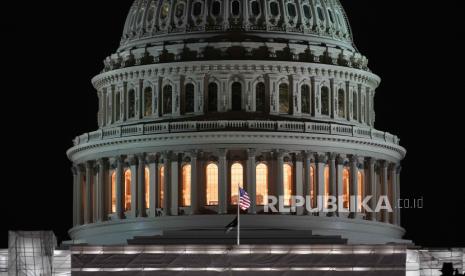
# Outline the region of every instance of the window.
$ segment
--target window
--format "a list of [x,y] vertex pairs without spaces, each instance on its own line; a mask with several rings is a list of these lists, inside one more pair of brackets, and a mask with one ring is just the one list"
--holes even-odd
[[217,104],[218,106],[218,87],[216,83],[210,83],[208,87],[208,111],[210,112],[214,112],[218,111]]
[[261,82],[256,85],[256,111],[259,112],[265,112],[266,103],[266,99],[265,84],[262,82]]
[[191,164],[187,164],[182,167],[182,186],[181,205],[184,207],[190,206],[191,204]]
[[289,17],[295,17],[297,14],[295,5],[292,3],[288,3],[287,6],[288,13]]
[[312,17],[310,6],[306,5],[303,6],[304,15],[306,19],[310,20]]
[[309,114],[310,114],[311,109],[310,106],[310,87],[307,85],[302,85],[301,88],[301,105],[302,105],[301,109],[302,113]]
[[292,177],[292,169],[291,165],[287,164],[284,164],[283,167],[283,173],[284,197],[284,204],[285,206],[289,206],[291,205],[292,189],[292,182],[293,184]]
[[144,116],[151,116],[153,111],[153,97],[152,88],[150,87],[146,87],[144,90]]
[[324,85],[321,89],[321,114],[329,116],[330,114],[330,106],[329,108],[330,103],[329,98],[330,98],[329,93],[329,88],[325,86]]
[[201,2],[195,2],[193,6],[193,15],[197,17],[198,16],[200,16],[202,12],[203,6]]
[[131,170],[129,169],[128,168],[125,172],[124,178],[125,182],[124,205],[124,210],[127,211],[131,210]]
[[111,213],[115,213],[116,211],[116,199],[117,201],[116,192],[116,173],[114,170],[111,174]]
[[150,208],[150,172],[148,166],[146,166],[144,170],[145,186],[145,207],[146,209]]
[[270,5],[270,11],[271,15],[275,17],[279,15],[279,7],[277,2],[271,2]]
[[162,7],[161,14],[161,19],[166,19],[168,17],[170,10],[170,3],[167,1],[165,1]]
[[134,89],[130,89],[128,93],[128,118],[134,118],[135,116],[135,91]]
[[234,163],[231,167],[231,204],[233,205],[237,205],[238,201],[238,184],[241,188],[245,187],[243,185],[243,166],[239,163]]
[[239,16],[240,14],[240,4],[238,0],[234,0],[231,5],[232,9],[232,15],[235,16]]
[[120,94],[118,91],[115,96],[115,118],[116,116],[115,120],[117,121],[120,120],[121,115],[120,112],[120,107],[121,109],[120,102]]
[[164,166],[160,166],[159,171],[159,177],[158,183],[159,188],[158,195],[159,195],[158,202],[158,208],[163,208],[164,204],[164,194],[165,176],[165,168]]
[[185,112],[188,113],[192,113],[196,110],[194,110],[195,100],[195,88],[193,84],[192,83],[188,83],[185,87]]
[[350,184],[349,186],[350,180],[349,168],[344,168],[343,173],[343,208],[348,209],[349,209],[350,205]]
[[256,204],[259,205],[264,205],[267,203],[268,199],[267,200],[268,192],[268,167],[266,164],[262,163],[256,166]]
[[217,16],[220,14],[221,10],[221,2],[219,1],[214,1],[212,5],[212,15]]
[[290,104],[289,86],[286,84],[285,83],[281,83],[279,86],[279,109],[280,113],[288,113],[290,112],[290,108],[289,104]]
[[172,86],[170,85],[166,85],[163,89],[163,113],[162,113],[163,115],[172,113]]
[[354,91],[353,96],[353,118],[354,120],[358,120],[358,100],[357,93],[358,92]]
[[258,1],[254,1],[251,3],[251,7],[252,15],[254,16],[258,16],[260,13],[260,3],[259,5]]
[[321,7],[319,6],[318,5],[317,11],[319,20],[321,21],[325,21],[325,19],[323,11]]
[[361,207],[362,200],[364,196],[364,176],[362,172],[358,170],[357,174],[358,182],[358,187],[357,208],[357,212],[362,212],[362,205]]
[[206,182],[207,180],[206,187],[206,205],[211,205],[209,206],[218,205],[218,179],[219,175],[218,174],[218,166],[215,164],[209,164],[206,169]]
[[140,26],[142,22],[145,11],[145,9],[143,8],[141,8],[138,15],[137,20],[137,25]]
[[146,21],[148,26],[150,27],[152,24],[153,20],[155,16],[156,4],[152,3],[152,4],[149,9],[147,15]]
[[330,176],[329,167],[327,164],[324,169],[324,205],[327,209],[328,205],[328,201],[330,193]]
[[345,116],[345,91],[343,89],[339,89],[338,92],[338,116],[344,118]]
[[329,18],[332,24],[333,22],[334,24],[334,19],[332,11],[329,9],[328,8],[328,12]]
[[178,18],[182,17],[184,15],[185,7],[185,3],[183,2],[179,2],[176,7],[175,17],[176,16]]
[[237,82],[234,82],[232,85],[231,90],[232,88],[232,96],[231,94],[232,102],[232,111],[241,111],[242,109],[242,87],[241,83]]

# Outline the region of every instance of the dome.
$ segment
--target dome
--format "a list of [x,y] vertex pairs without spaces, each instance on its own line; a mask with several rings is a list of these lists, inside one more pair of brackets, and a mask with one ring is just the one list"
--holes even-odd
[[183,43],[192,39],[199,40],[241,40],[245,38],[251,41],[291,41],[302,43],[321,44],[354,51],[349,23],[346,18],[344,10],[338,0],[304,0],[300,1],[292,0],[273,0],[269,1],[259,0],[235,0],[231,1],[215,0],[196,0],[192,1],[182,0],[136,0],[133,4],[127,18],[121,42],[120,50],[162,43]]

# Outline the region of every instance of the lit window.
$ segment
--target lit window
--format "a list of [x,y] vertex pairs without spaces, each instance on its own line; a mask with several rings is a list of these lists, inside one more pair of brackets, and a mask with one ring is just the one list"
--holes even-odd
[[256,111],[259,112],[265,112],[266,100],[265,84],[262,82],[261,82],[256,85]]
[[330,193],[330,179],[329,167],[327,164],[324,169],[324,206],[327,207],[328,207],[328,201]]
[[343,118],[344,116],[345,118],[345,91],[343,89],[339,89],[338,92],[338,116]]
[[257,165],[256,170],[256,201],[257,205],[265,205],[268,200],[267,198],[268,194],[268,168],[266,164],[260,163],[262,164]]
[[128,118],[134,118],[135,116],[135,92],[132,88],[128,93]]
[[191,204],[191,166],[192,165],[188,164],[183,166],[182,171],[182,201],[181,203],[183,207],[190,206]]
[[360,212],[362,211],[362,206],[361,206],[363,195],[364,197],[364,177],[362,172],[360,171],[359,170],[357,174],[358,180],[358,200],[357,198],[358,204],[357,203],[358,208],[357,211]]
[[193,113],[194,111],[195,92],[195,88],[193,84],[192,83],[188,83],[185,87],[185,112],[188,113]]
[[162,7],[161,14],[161,18],[164,19],[167,17],[168,17],[170,9],[170,3],[167,1],[166,0]]
[[283,83],[279,85],[279,109],[280,113],[289,113],[290,111],[290,102],[289,87],[287,84]]
[[163,89],[163,114],[171,114],[172,112],[172,86],[170,85],[166,85]]
[[131,210],[131,170],[129,169],[125,171],[125,192],[124,203],[125,211],[127,211]]
[[218,174],[218,166],[215,164],[209,164],[206,169],[207,178],[206,181],[207,181],[206,186],[206,205],[218,205],[218,179],[219,175]]
[[237,205],[238,199],[238,184],[242,189],[243,187],[243,167],[240,163],[236,163],[231,166],[231,204],[233,205]]
[[114,170],[111,175],[111,213],[115,213],[116,211],[116,177],[116,173]]
[[159,182],[158,180],[159,186],[159,190],[158,192],[159,196],[158,205],[159,208],[163,208],[164,204],[164,193],[165,175],[165,170],[164,166],[161,166],[159,169]]
[[146,166],[144,171],[145,175],[144,174],[145,180],[145,207],[146,209],[150,208],[150,172],[148,167]]
[[152,115],[153,105],[152,101],[153,97],[152,88],[150,87],[146,87],[144,91],[144,116],[148,116]]
[[283,176],[284,184],[283,182],[284,188],[284,202],[285,206],[290,206],[291,204],[292,190],[292,169],[291,165],[287,164],[284,164],[283,167]]
[[321,89],[321,114],[329,116],[330,114],[330,100],[329,89],[327,86],[323,86]]
[[301,88],[301,109],[302,113],[310,114],[310,87],[307,85],[302,85]]
[[343,173],[343,208],[348,209],[349,209],[350,205],[350,190],[349,181],[350,177],[349,170],[348,168],[344,168]]

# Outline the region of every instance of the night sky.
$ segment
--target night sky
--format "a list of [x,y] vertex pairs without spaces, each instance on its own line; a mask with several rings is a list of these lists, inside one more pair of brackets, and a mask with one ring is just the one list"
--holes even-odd
[[[7,230],[53,230],[60,240],[68,239],[67,232],[72,223],[72,184],[71,165],[65,154],[75,136],[96,130],[97,96],[89,80],[103,68],[103,59],[117,49],[126,16],[132,0],[75,1],[31,1],[30,5],[22,1],[6,1],[2,10],[5,15],[12,15],[2,25],[2,47],[7,47],[1,53],[3,78],[2,85],[3,140],[1,206],[3,215],[0,234],[0,248],[7,247]],[[433,5],[427,1],[396,1],[342,0],[349,17],[358,49],[369,58],[371,70],[383,79],[376,96],[376,129],[390,132],[399,136],[408,153],[402,164],[401,186],[402,198],[424,198],[424,209],[402,210],[402,226],[407,229],[407,238],[422,246],[465,246],[465,232],[459,223],[465,219],[464,165],[463,108],[460,99],[463,93],[463,67],[459,67],[463,58],[463,8],[459,8],[460,1],[440,1]]]

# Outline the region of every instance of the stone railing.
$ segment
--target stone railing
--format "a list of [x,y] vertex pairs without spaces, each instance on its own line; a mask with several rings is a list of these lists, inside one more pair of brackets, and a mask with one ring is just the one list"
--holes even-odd
[[240,130],[263,131],[292,132],[337,135],[371,139],[399,145],[399,140],[397,136],[370,128],[327,123],[309,122],[275,121],[246,121],[234,120],[228,121],[220,120],[218,121],[192,121],[164,123],[149,123],[125,126],[114,127],[83,134],[74,139],[75,146],[90,142],[108,139],[133,136],[172,133],[207,131],[217,131]]

